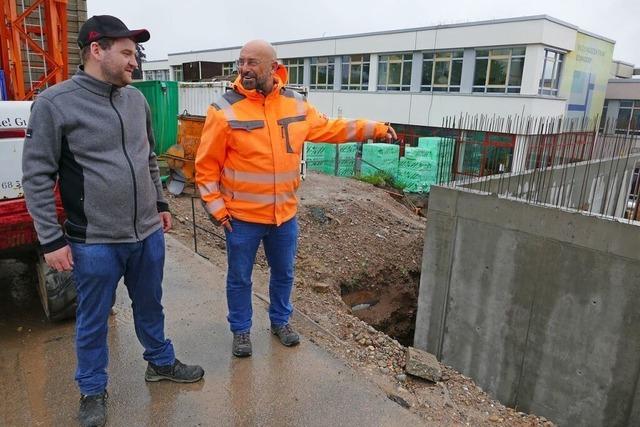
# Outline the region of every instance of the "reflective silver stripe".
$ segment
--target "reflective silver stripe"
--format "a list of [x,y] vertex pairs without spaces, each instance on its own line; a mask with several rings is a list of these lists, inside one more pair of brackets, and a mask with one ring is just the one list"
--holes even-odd
[[294,97],[296,100],[296,107],[298,115],[306,115],[305,106],[305,101],[303,95],[295,91],[293,91],[294,95]]
[[276,195],[276,204],[281,204],[286,202],[293,198],[297,198],[295,192],[287,192],[285,193],[280,193]]
[[221,97],[217,99],[215,103],[218,105],[225,115],[225,116],[228,121],[235,120],[236,120],[236,117],[231,105],[227,100],[225,97]]
[[346,140],[349,141],[354,141],[356,140],[357,132],[357,123],[355,120],[351,120],[346,123]]
[[280,204],[285,202],[295,197],[295,193],[291,192],[279,193],[275,195],[266,195],[253,193],[243,192],[237,192],[233,191],[233,200],[238,200],[251,202],[265,204]]
[[212,193],[219,192],[219,183],[217,182],[210,182],[208,183],[202,184],[198,186],[198,187],[201,197],[212,194]]
[[232,199],[233,195],[232,191],[226,188],[221,186],[220,190],[222,194]]
[[376,122],[370,121],[366,121],[364,129],[364,138],[363,138],[365,141],[374,137]]
[[290,172],[270,173],[260,173],[237,171],[225,166],[224,171],[225,175],[233,180],[261,184],[283,183],[292,181],[299,177],[299,170],[289,171]]
[[206,203],[206,209],[209,213],[213,215],[214,214],[221,209],[225,208],[224,200],[220,199],[216,199],[216,200]]
[[229,194],[233,200],[243,201],[255,203],[260,204],[281,204],[286,202],[296,197],[295,192],[286,192],[280,193],[273,195],[274,194],[269,195],[245,192],[229,191]]
[[239,93],[234,90],[227,90],[222,96],[232,105],[246,98],[245,96]]
[[241,129],[249,131],[262,128],[265,126],[265,122],[262,120],[251,120],[247,121],[233,120],[228,121],[229,126],[233,129]]

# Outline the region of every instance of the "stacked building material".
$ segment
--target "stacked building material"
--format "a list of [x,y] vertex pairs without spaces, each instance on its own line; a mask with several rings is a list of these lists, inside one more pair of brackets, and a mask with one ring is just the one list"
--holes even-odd
[[398,175],[397,179],[404,187],[404,192],[416,192],[420,193],[429,191],[431,185],[437,180],[438,168],[437,160],[432,160],[426,149],[415,147],[407,147],[405,150],[405,156],[401,158],[399,162]]
[[370,176],[374,175],[380,171],[384,171],[394,177],[398,174],[399,151],[399,146],[394,144],[378,143],[372,144],[363,144],[361,175],[364,176]]
[[346,177],[351,177],[355,175],[355,168],[356,156],[358,149],[358,143],[354,142],[350,142],[337,145],[336,147],[337,159],[338,160],[336,174],[337,176]]
[[335,152],[335,144],[310,142],[305,142],[304,146],[305,154],[305,160],[308,170],[316,171],[327,174],[333,174],[334,167],[334,163],[327,160],[329,156],[333,157],[331,154]]
[[400,159],[398,171],[398,180],[404,187],[404,192],[429,192],[431,185],[449,180],[451,173],[453,149],[453,141],[447,138],[433,137],[424,137],[418,139],[418,147],[407,147],[405,150],[405,156]]
[[358,149],[358,143],[352,142],[339,144],[310,142],[305,142],[305,159],[308,169],[331,175],[350,177],[355,175],[355,166],[356,156]]

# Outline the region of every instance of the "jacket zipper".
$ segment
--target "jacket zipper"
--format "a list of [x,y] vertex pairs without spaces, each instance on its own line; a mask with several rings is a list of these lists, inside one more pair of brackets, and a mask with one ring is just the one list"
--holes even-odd
[[112,88],[110,96],[110,102],[112,107],[116,113],[120,121],[121,129],[122,149],[130,169],[131,174],[133,183],[134,212],[133,224],[136,240],[140,240],[137,229],[137,184],[134,170],[132,162],[126,150],[125,144],[125,140],[124,125],[122,118],[119,112],[116,108],[113,102],[113,97],[114,89]]
[[[269,137],[269,141],[271,148],[273,160],[274,169],[274,173],[273,192],[275,198],[276,193],[275,172],[275,152],[273,149],[273,144],[270,130],[269,121],[266,112],[266,95],[263,101],[263,113],[265,118],[265,122],[267,126]],[[274,218],[276,218],[277,223],[277,205],[274,200]]]

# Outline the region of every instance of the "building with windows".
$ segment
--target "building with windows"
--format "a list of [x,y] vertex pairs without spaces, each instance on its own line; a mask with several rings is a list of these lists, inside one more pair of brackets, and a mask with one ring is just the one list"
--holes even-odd
[[175,80],[180,81],[182,77],[181,73],[171,76],[168,61],[166,60],[156,60],[152,61],[146,61],[142,63],[142,72],[143,80]]
[[604,129],[606,124],[606,132],[622,135],[640,136],[640,78],[619,78],[609,80],[602,115],[601,128]]
[[[612,69],[613,41],[552,17],[543,15],[526,17],[300,40],[274,43],[279,59],[289,69],[290,83],[308,86],[310,101],[329,116],[364,117],[410,126],[440,127],[444,118],[466,114],[486,114],[500,116],[563,116],[571,118],[594,117],[602,112],[607,84]],[[224,69],[233,72],[233,61],[239,56],[240,46],[199,51],[170,53],[164,66],[172,79],[178,79],[180,64],[197,61],[208,61],[226,64]]]

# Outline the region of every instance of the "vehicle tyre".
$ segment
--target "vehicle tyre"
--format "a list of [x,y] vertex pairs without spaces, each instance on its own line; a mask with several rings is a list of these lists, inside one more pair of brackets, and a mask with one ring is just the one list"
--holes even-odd
[[38,262],[38,290],[43,308],[47,317],[51,321],[58,321],[74,317],[76,312],[77,304],[76,289],[71,272],[59,272],[50,268],[41,256]]

